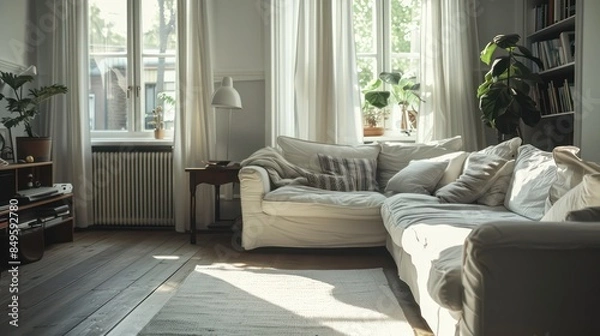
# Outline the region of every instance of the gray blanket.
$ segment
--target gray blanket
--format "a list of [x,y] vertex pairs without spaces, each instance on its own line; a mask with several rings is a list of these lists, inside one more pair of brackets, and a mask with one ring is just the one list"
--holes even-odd
[[279,187],[287,185],[308,185],[306,177],[310,172],[289,162],[273,147],[266,147],[257,151],[241,162],[241,167],[252,165],[263,167],[267,172],[271,182],[274,186]]

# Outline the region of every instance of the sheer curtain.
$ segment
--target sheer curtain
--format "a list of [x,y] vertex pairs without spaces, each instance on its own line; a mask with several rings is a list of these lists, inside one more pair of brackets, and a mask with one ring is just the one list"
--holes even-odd
[[311,0],[273,0],[275,6],[271,21],[271,45],[272,49],[271,58],[272,95],[279,98],[272,99],[271,114],[274,122],[273,139],[278,135],[285,135],[323,142],[334,143],[356,144],[362,142],[362,128],[360,106],[360,94],[356,69],[356,62],[352,16],[352,0],[333,0],[329,1]]
[[[204,162],[214,157],[216,140],[214,111],[210,104],[210,100],[213,90],[213,83],[209,36],[208,0],[178,0],[178,100],[178,116],[175,121],[174,170],[174,197],[176,230],[181,233],[190,228],[189,207],[190,198],[188,177],[185,171],[185,167],[198,167]],[[197,203],[197,225],[207,225],[212,221],[214,213],[212,186],[203,185],[198,187],[196,195]]]
[[88,84],[87,75],[88,64],[86,52],[87,46],[87,0],[76,1],[68,0],[49,0],[35,7],[35,22],[43,23],[46,33],[37,48],[36,63],[38,69],[40,85],[49,85],[54,83],[65,84],[69,91],[66,95],[60,95],[53,97],[45,108],[49,109],[48,113],[42,113],[37,121],[41,134],[51,135],[53,142],[53,180],[58,183],[69,183],[73,184],[75,220],[76,227],[86,227],[92,224],[91,219],[93,188],[91,174],[91,157],[90,128],[88,110]]
[[480,120],[476,96],[477,78],[479,74],[477,27],[475,11],[475,0],[423,0],[421,28],[421,88],[426,102],[420,105],[418,126],[417,143],[459,135],[463,136],[464,150],[476,150],[483,145],[483,126]]

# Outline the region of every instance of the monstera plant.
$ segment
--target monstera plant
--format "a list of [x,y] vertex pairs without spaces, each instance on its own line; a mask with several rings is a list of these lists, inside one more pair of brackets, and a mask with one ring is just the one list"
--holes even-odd
[[[484,82],[478,87],[477,96],[480,100],[479,107],[482,113],[481,118],[487,126],[494,128],[501,134],[510,135],[519,135],[520,129],[520,121],[529,126],[535,126],[541,118],[541,114],[535,103],[529,94],[533,84],[541,82],[539,74],[535,73],[523,62],[528,60],[538,65],[540,69],[544,69],[541,60],[536,57],[524,46],[517,44],[521,38],[517,33],[508,35],[498,35],[481,51],[480,58],[482,62],[491,67],[485,76]],[[502,55],[493,58],[497,53]]]

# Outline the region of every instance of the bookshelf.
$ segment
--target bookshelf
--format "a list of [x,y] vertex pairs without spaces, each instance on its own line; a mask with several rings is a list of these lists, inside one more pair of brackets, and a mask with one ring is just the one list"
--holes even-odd
[[577,37],[576,30],[578,17],[576,0],[527,0],[525,4],[525,15],[526,43],[534,55],[542,60],[544,68],[540,69],[533,63],[533,69],[538,71],[543,82],[532,88],[531,94],[542,114],[542,119],[536,127],[531,129],[529,142],[544,150],[551,150],[558,145],[572,145],[574,141],[574,122],[577,100],[576,96],[577,91],[576,82],[577,64],[575,54],[575,48]]

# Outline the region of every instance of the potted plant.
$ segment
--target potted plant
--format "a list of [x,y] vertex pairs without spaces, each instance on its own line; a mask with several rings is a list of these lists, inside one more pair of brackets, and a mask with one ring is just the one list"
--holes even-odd
[[67,90],[66,86],[57,84],[28,90],[28,94],[24,94],[24,85],[33,81],[35,73],[35,67],[32,66],[21,74],[16,74],[8,72],[0,72],[0,82],[12,89],[12,96],[7,96],[0,92],[0,100],[7,100],[7,110],[12,114],[0,120],[9,131],[11,137],[11,129],[20,124],[24,125],[26,137],[16,137],[16,142],[17,154],[19,159],[27,159],[27,161],[50,161],[51,139],[47,137],[38,137],[32,128],[32,122],[36,116],[40,113],[39,106],[41,103],[58,94],[65,94]]
[[163,107],[161,106],[157,106],[152,112],[151,114],[153,118],[153,120],[149,122],[151,124],[155,126],[154,133],[155,139],[163,139],[164,137],[164,124]]
[[[524,46],[517,44],[520,39],[518,33],[508,35],[496,35],[481,52],[480,58],[483,63],[492,67],[486,74],[483,83],[478,87],[477,96],[480,100],[479,107],[482,113],[481,117],[486,125],[498,131],[500,140],[520,135],[520,119],[527,125],[533,127],[541,120],[541,114],[533,100],[529,95],[532,84],[541,82],[541,77],[520,61],[526,59],[536,63],[540,69],[544,69],[541,60],[536,57]],[[492,63],[492,58],[498,50],[503,50],[503,55],[494,58]]]
[[[402,72],[383,72],[379,74],[379,78],[370,84],[365,90],[365,104],[363,107],[363,113],[367,117],[371,107],[382,109],[390,105],[397,104],[401,107],[402,115],[402,128],[407,131],[416,128],[416,116],[418,109],[418,104],[423,101],[419,95],[420,84],[415,82],[415,77]],[[391,90],[380,90],[384,83],[390,84]]]

